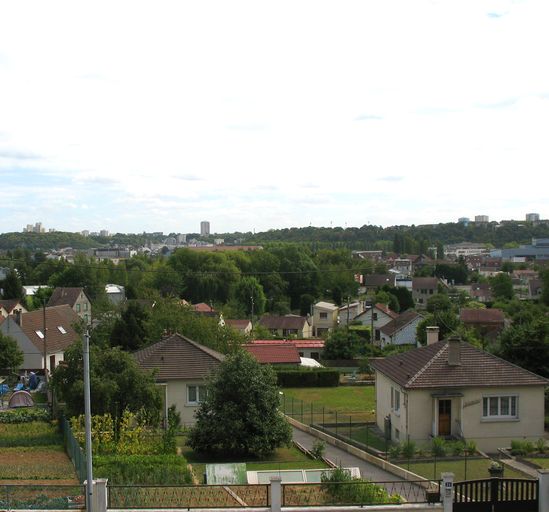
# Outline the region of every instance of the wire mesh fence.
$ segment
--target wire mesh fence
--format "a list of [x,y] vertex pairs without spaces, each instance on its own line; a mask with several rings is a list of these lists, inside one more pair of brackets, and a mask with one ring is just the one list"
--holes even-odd
[[14,484],[6,485],[2,484],[0,487],[0,510],[27,510],[31,509],[44,510],[85,509],[85,490],[83,485],[44,485]]
[[81,484],[86,480],[86,459],[83,451],[73,434],[69,423],[65,417],[60,418],[60,425],[63,433],[65,449],[71,460],[72,461]]
[[175,486],[132,486],[108,485],[108,508],[121,509],[130,509],[153,508],[159,509],[168,508],[231,508],[270,507],[270,485],[197,485]]

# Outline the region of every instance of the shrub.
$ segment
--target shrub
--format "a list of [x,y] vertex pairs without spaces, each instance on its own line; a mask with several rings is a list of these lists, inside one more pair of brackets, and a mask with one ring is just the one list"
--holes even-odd
[[511,454],[513,455],[524,456],[536,452],[536,446],[531,441],[525,440],[511,440]]
[[432,439],[431,444],[431,451],[434,457],[444,457],[446,454],[446,445],[445,440],[439,437],[436,437]]
[[391,458],[396,459],[400,457],[401,451],[401,446],[397,444],[393,444],[395,445],[390,446],[388,451],[390,459]]
[[465,447],[469,455],[475,454],[477,450],[477,446],[475,441],[471,440],[466,442]]
[[466,448],[465,442],[461,441],[453,441],[455,442],[450,442],[448,443],[448,447],[450,450],[453,456],[461,456],[463,455]]
[[315,369],[291,369],[277,370],[276,372],[278,385],[282,387],[337,387],[339,384],[339,372],[336,370],[324,368],[317,368]]
[[349,471],[339,467],[328,473],[323,473],[321,478],[322,482],[322,489],[326,492],[329,497],[327,504],[377,504],[400,503],[402,497],[395,495],[391,496],[384,488],[373,483],[358,479],[354,479]]
[[323,440],[317,439],[314,443],[311,450],[310,451],[313,456],[317,459],[319,459],[323,457],[326,449],[326,444]]
[[536,442],[536,448],[537,452],[542,454],[544,453],[546,448],[546,444],[545,439],[541,438],[539,438]]
[[32,408],[25,408],[13,409],[0,412],[0,423],[5,423],[9,424],[18,423],[26,423],[38,421],[48,421],[52,418],[49,410],[45,408],[34,407]]
[[403,457],[409,459],[413,458],[416,452],[416,443],[413,441],[408,440],[408,441],[403,442],[401,446],[401,452]]

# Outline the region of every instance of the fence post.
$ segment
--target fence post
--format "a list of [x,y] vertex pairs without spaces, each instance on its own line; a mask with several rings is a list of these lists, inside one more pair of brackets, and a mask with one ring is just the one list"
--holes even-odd
[[314,424],[313,417],[313,408],[314,406],[312,401],[311,404],[311,418],[310,425],[312,426]]
[[93,481],[94,490],[93,491],[93,512],[107,512],[108,504],[108,496],[107,479],[98,479]]
[[327,428],[325,426],[325,408],[323,405],[322,412],[322,424],[323,428]]
[[336,433],[336,437],[338,434],[338,413],[339,412],[335,411],[335,420],[336,426],[335,424]]
[[538,493],[539,497],[538,506],[538,511],[543,512],[549,509],[549,469],[542,469],[538,471]]
[[291,413],[290,415],[293,419],[294,413],[294,398],[292,395],[291,408]]
[[304,402],[305,401],[301,400],[301,423],[303,423],[304,419]]
[[271,512],[281,512],[282,504],[282,487],[281,483],[282,481],[281,477],[277,476],[270,477],[271,495]]
[[442,483],[441,496],[443,504],[443,508],[444,512],[453,512],[453,489],[454,473],[442,473]]
[[349,416],[349,439],[352,439],[352,418],[353,417]]

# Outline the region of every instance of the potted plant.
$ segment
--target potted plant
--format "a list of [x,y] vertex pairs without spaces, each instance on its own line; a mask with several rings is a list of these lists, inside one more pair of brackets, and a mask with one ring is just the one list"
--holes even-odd
[[496,461],[492,461],[488,470],[491,478],[503,478],[504,468],[502,464]]

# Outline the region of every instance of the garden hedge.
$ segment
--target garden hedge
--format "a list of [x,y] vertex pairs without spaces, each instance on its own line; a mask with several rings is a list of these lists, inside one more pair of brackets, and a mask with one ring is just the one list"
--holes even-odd
[[337,387],[339,384],[339,373],[337,370],[322,368],[315,369],[282,369],[276,371],[279,386],[284,387]]

